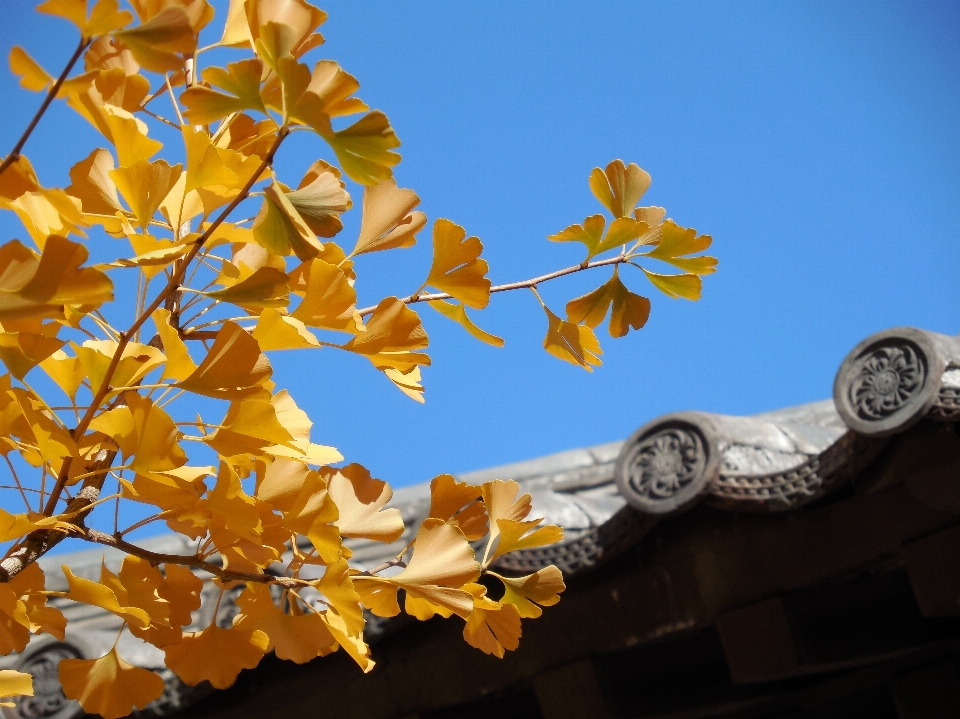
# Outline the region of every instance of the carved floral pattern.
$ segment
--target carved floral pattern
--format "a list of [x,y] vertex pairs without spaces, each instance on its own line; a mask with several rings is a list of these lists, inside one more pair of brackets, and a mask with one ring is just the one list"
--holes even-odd
[[668,428],[642,440],[634,451],[627,469],[628,484],[638,496],[653,501],[668,499],[678,494],[704,471],[706,457],[701,438],[694,432],[679,428]]
[[76,716],[80,712],[76,702],[66,699],[59,681],[59,664],[61,660],[79,658],[79,653],[64,645],[53,645],[36,654],[20,669],[33,675],[34,696],[16,697],[14,710],[7,710],[6,716],[13,719],[57,719]]
[[908,343],[879,347],[861,360],[862,364],[860,371],[852,383],[850,390],[850,400],[859,417],[866,420],[880,420],[895,413],[922,387],[925,377],[925,367],[916,349]]

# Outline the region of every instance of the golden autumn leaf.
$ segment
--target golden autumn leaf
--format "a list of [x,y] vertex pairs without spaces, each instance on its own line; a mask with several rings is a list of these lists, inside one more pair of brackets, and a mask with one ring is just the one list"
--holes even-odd
[[268,586],[250,582],[236,600],[240,611],[233,625],[240,631],[260,630],[268,639],[267,651],[273,649],[277,657],[301,664],[336,650],[337,643],[326,623],[319,614],[312,612],[300,614],[287,613],[276,605]]
[[689,228],[682,228],[671,220],[667,220],[661,226],[659,244],[643,256],[658,259],[673,265],[685,272],[699,275],[715,273],[717,262],[716,258],[707,256],[693,257],[688,256],[706,250],[712,243],[712,238],[708,235],[697,235],[696,230]]
[[148,128],[144,122],[121,108],[111,105],[104,105],[102,109],[104,114],[103,118],[108,131],[106,135],[116,149],[119,167],[124,168],[129,167],[143,160],[147,160],[154,155],[163,147],[162,143],[147,136]]
[[532,496],[528,493],[524,493],[518,496],[520,485],[514,480],[494,480],[482,484],[481,491],[483,501],[490,520],[490,546],[498,537],[500,531],[498,521],[504,519],[518,521],[526,518],[532,508]]
[[263,351],[270,351],[290,349],[320,348],[320,344],[316,337],[308,330],[303,322],[291,316],[280,314],[276,309],[266,309],[260,314],[257,325],[252,334],[253,338],[258,342]]
[[35,92],[43,91],[54,82],[54,78],[47,73],[21,46],[14,46],[11,50],[9,57],[9,65],[12,72],[20,78],[19,85],[25,89]]
[[27,627],[31,633],[45,632],[63,641],[67,620],[60,610],[47,604],[48,595],[45,589],[45,576],[43,570],[35,564],[31,564],[6,584],[7,591],[12,592],[22,606],[23,614],[18,617],[25,616],[28,622]]
[[171,326],[169,310],[161,308],[154,311],[152,317],[161,341],[166,359],[161,379],[170,378],[180,381],[185,379],[195,372],[197,368],[185,344],[179,335],[178,331]]
[[483,489],[478,485],[470,485],[464,482],[458,483],[452,475],[444,474],[436,477],[430,482],[431,502],[428,516],[452,523],[459,527],[469,541],[474,541],[486,535],[488,527],[487,516],[484,504],[479,501]]
[[321,594],[329,608],[327,612],[328,618],[331,611],[339,615],[350,636],[355,637],[361,637],[365,622],[361,605],[361,598],[355,588],[350,575],[350,568],[346,559],[341,558],[337,561],[329,563],[322,577],[313,583],[314,588]]
[[64,392],[67,396],[73,398],[85,377],[83,368],[76,356],[70,356],[62,350],[58,350],[38,364],[47,374]]
[[187,456],[179,445],[181,434],[171,417],[150,399],[135,392],[127,392],[123,394],[123,404],[101,414],[90,423],[90,428],[103,433],[114,440],[123,454],[125,463],[135,472],[146,473],[174,469],[187,463]]
[[[151,372],[164,364],[164,354],[154,347],[136,342],[129,342],[124,348],[115,367],[111,382],[112,387],[128,387],[142,379]],[[112,340],[88,340],[78,347],[73,347],[88,380],[95,391],[101,387],[106,378],[107,372],[119,348],[119,344]]]
[[[74,601],[99,607],[118,616],[127,622],[129,626],[145,629],[151,624],[150,616],[147,611],[139,607],[121,604],[113,589],[100,582],[96,582],[80,577],[74,576],[69,566],[61,565],[70,589],[66,596]],[[102,578],[113,576],[104,566],[101,574]]]
[[0,206],[13,210],[17,215],[39,249],[43,250],[47,236],[55,234],[65,236],[72,234],[84,235],[82,228],[88,224],[81,210],[80,201],[68,195],[61,189],[41,189],[36,192],[26,192],[10,203],[0,203]]
[[381,301],[374,311],[366,326],[366,331],[361,333],[342,346],[343,349],[366,356],[380,370],[391,368],[405,374],[419,365],[430,365],[429,355],[414,351],[425,348],[430,344],[417,314],[396,298],[390,297]]
[[503,347],[505,343],[503,339],[485,331],[474,324],[467,314],[463,304],[457,303],[455,304],[446,302],[442,300],[434,300],[427,303],[430,307],[446,317],[460,324],[470,334],[481,341],[496,347]]
[[36,7],[38,11],[61,17],[68,20],[78,27],[84,37],[92,37],[115,31],[124,27],[133,21],[133,16],[127,11],[119,9],[119,4],[117,0],[97,0],[87,15],[87,0],[47,0]]
[[544,546],[558,542],[564,537],[563,532],[558,526],[552,525],[539,526],[542,520],[538,519],[527,521],[517,521],[509,519],[497,519],[496,523],[499,529],[499,542],[493,555],[493,559],[513,551]]
[[391,151],[400,146],[400,142],[385,115],[377,109],[368,113],[355,123],[340,131],[334,131],[326,115],[317,117],[315,129],[324,138],[334,151],[345,173],[353,180],[363,185],[373,186],[392,177],[392,167],[400,162],[400,155]]
[[309,82],[298,96],[290,114],[294,118],[314,127],[319,132],[325,131],[329,124],[329,118],[344,116],[368,110],[368,106],[361,100],[350,96],[359,89],[359,82],[351,75],[345,72],[336,62],[329,60],[322,60],[315,65],[309,76]]
[[361,228],[357,243],[349,256],[390,249],[412,247],[416,241],[415,235],[426,225],[426,217],[422,212],[412,211],[421,201],[413,190],[398,188],[393,178],[388,178],[364,190]]
[[182,626],[188,625],[193,621],[192,613],[201,607],[201,593],[203,586],[203,581],[188,568],[180,565],[167,563],[164,568],[164,578],[157,589],[159,596],[169,603],[169,619],[171,624]]
[[88,157],[72,166],[70,170],[71,185],[64,189],[66,193],[80,200],[84,212],[105,215],[112,215],[122,209],[117,192],[117,188],[110,174],[115,168],[113,158],[109,151],[98,147]]
[[[204,82],[211,86],[195,85],[185,90],[180,97],[187,109],[184,114],[188,122],[194,125],[207,125],[231,114],[245,110],[256,110],[260,112],[266,112],[260,93],[260,86],[264,63],[258,58],[252,58],[228,64],[225,68],[213,67],[205,68],[202,74]],[[212,88],[218,88],[226,92],[221,92]]]
[[96,269],[80,267],[89,255],[85,247],[58,235],[50,235],[39,258],[16,239],[0,246],[0,321],[31,317],[63,317],[64,305],[98,305],[113,299],[113,284],[105,274]]
[[665,275],[652,272],[644,269],[644,273],[653,285],[662,292],[673,298],[683,298],[695,301],[700,299],[702,291],[702,280],[697,274]]
[[287,199],[307,226],[319,237],[330,238],[341,232],[343,225],[339,216],[353,205],[350,196],[345,189],[345,183],[341,180],[339,170],[318,159],[308,169],[297,190],[285,193]]
[[205,292],[206,296],[219,301],[228,302],[246,308],[285,308],[289,303],[289,279],[286,273],[272,267],[265,266],[258,269],[251,275],[245,279],[235,284],[220,290]]
[[588,371],[592,371],[592,366],[599,366],[601,362],[600,357],[602,353],[599,343],[590,327],[571,323],[561,319],[544,306],[548,319],[548,328],[544,343],[544,347],[547,352],[563,360],[582,367]]
[[479,257],[483,246],[477,237],[466,238],[465,229],[450,221],[442,218],[435,221],[433,231],[433,262],[426,283],[457,298],[465,305],[482,310],[489,302],[491,282],[486,276],[488,269],[487,262]]
[[[12,670],[0,670],[0,698],[19,696],[34,696],[33,682],[33,678],[31,674]],[[16,706],[15,702],[0,701],[0,706],[12,707]]]
[[306,280],[302,302],[292,313],[292,317],[307,326],[356,334],[363,329],[362,321],[356,309],[356,293],[347,276],[340,268],[321,259],[313,259],[303,270],[301,277],[305,276]]
[[626,165],[619,159],[608,164],[604,170],[593,168],[589,180],[591,190],[596,197],[611,213],[616,218],[630,217],[639,201],[651,184],[651,176],[634,163]]
[[15,200],[25,193],[39,190],[41,187],[31,163],[25,155],[19,155],[0,176],[0,197],[9,200]]
[[397,540],[405,530],[401,513],[397,508],[383,509],[394,494],[388,484],[371,476],[368,470],[357,464],[351,464],[339,469],[327,468],[322,472],[326,475],[327,490],[338,511],[337,526],[342,536],[363,538],[388,543]]
[[182,166],[178,164],[171,167],[164,159],[149,163],[146,159],[141,159],[134,163],[108,172],[109,177],[114,181],[115,185],[135,216],[139,225],[145,229],[152,218],[181,176]]
[[46,360],[61,349],[65,342],[59,339],[41,334],[20,331],[18,332],[0,332],[0,360],[15,378],[22,380],[31,369]]
[[105,719],[115,719],[129,715],[133,708],[142,708],[160,697],[164,688],[163,679],[154,672],[130,665],[121,658],[114,647],[108,654],[96,660],[64,659],[59,663],[59,679],[66,698],[78,700],[86,712],[98,714]]
[[511,604],[502,604],[485,597],[486,588],[478,584],[470,584],[465,587],[474,597],[474,609],[467,618],[463,633],[464,639],[471,645],[486,653],[502,658],[506,650],[514,650],[518,648],[521,635],[521,618],[517,608]]
[[548,237],[551,241],[560,242],[568,242],[573,241],[580,242],[586,246],[588,251],[587,260],[595,256],[616,248],[621,247],[645,235],[650,229],[646,224],[631,217],[621,217],[614,220],[604,232],[606,221],[602,215],[594,215],[585,219],[583,223],[570,226],[561,232]]
[[613,275],[604,285],[585,295],[568,302],[566,309],[568,322],[576,324],[581,323],[593,328],[602,323],[611,307],[609,329],[611,337],[623,337],[628,333],[630,328],[639,329],[643,327],[649,317],[650,303],[648,299],[630,292],[623,284],[619,277],[618,269],[615,269]]
[[129,49],[140,65],[149,70],[160,73],[172,72],[182,68],[184,57],[190,56],[197,48],[197,33],[186,9],[182,5],[170,4],[138,26],[115,33],[114,37],[123,42]]
[[224,689],[232,685],[241,670],[253,668],[260,662],[270,643],[268,636],[262,631],[239,628],[224,629],[212,624],[202,631],[185,634],[181,642],[164,648],[167,666],[187,684],[193,686],[205,680],[217,689]]
[[197,394],[221,398],[234,398],[248,394],[268,380],[272,372],[272,367],[254,338],[233,322],[225,322],[218,332],[212,347],[196,370],[178,384],[182,388]]
[[[276,71],[278,59],[288,56],[299,57],[304,51],[304,45],[310,45],[313,32],[326,20],[327,14],[303,0],[251,0],[245,4],[248,31],[257,53],[271,67]],[[235,42],[237,38],[229,38]],[[234,16],[234,23],[238,22]]]
[[185,126],[182,129],[186,153],[186,178],[184,192],[211,185],[231,185],[237,182],[237,175],[225,166],[219,150],[213,144],[208,134],[204,130]]
[[264,200],[260,211],[255,220],[252,228],[255,241],[273,254],[282,255],[296,254],[303,261],[309,260],[317,256],[323,248],[322,244],[300,216],[276,180],[264,189]]

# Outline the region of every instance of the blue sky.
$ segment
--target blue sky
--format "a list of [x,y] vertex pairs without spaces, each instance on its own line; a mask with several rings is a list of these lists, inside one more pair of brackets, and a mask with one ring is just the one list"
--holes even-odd
[[[362,359],[329,351],[276,357],[276,378],[315,419],[314,441],[332,445],[397,486],[624,437],[656,415],[685,408],[743,415],[828,397],[839,361],[860,339],[884,328],[905,324],[954,335],[960,329],[960,5],[950,2],[419,2],[327,2],[326,44],[312,57],[332,57],[361,81],[360,98],[387,113],[403,143],[397,182],[418,192],[429,218],[448,217],[483,239],[494,283],[516,280],[577,263],[580,250],[546,241],[546,236],[601,210],[586,186],[590,169],[616,158],[638,163],[654,177],[644,203],[663,205],[678,223],[712,235],[720,272],[706,278],[702,301],[670,300],[630,274],[627,284],[654,301],[648,327],[616,342],[601,332],[605,364],[591,375],[543,353],[544,316],[530,292],[497,296],[476,322],[508,340],[502,351],[474,342],[457,326],[424,309],[435,364],[424,372],[428,403],[423,407],[404,397]],[[25,149],[46,185],[66,186],[68,168],[101,142],[84,121],[61,106],[50,113]],[[73,50],[75,30],[55,19],[33,14],[26,3],[5,3],[0,46],[23,45],[55,73]],[[430,265],[430,244],[425,235],[416,247],[361,262],[360,303],[416,289]],[[6,75],[0,81],[0,146],[11,147],[40,100]],[[604,282],[606,272],[543,285],[543,296],[558,314],[566,301]],[[320,141],[308,140],[280,156],[278,170],[292,181],[324,151]],[[0,216],[2,240],[25,235],[12,213]]]

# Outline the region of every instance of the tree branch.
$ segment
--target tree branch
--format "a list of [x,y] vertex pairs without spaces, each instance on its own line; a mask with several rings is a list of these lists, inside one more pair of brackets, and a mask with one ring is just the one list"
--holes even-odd
[[86,39],[81,37],[81,41],[58,78],[48,92],[40,107],[14,147],[0,165],[0,176],[14,162],[20,157],[20,153],[41,118],[57,95],[67,76],[81,56],[91,43],[94,38]]
[[[621,254],[615,257],[593,262],[587,262],[526,280],[490,287],[490,293],[509,291],[534,287],[539,284],[561,277],[582,271],[598,267],[622,264],[628,261],[628,255]],[[447,293],[434,293],[432,294],[415,294],[399,300],[406,304],[439,300],[453,299],[453,296]],[[376,307],[372,306],[359,310],[360,315],[364,317],[373,313]]]

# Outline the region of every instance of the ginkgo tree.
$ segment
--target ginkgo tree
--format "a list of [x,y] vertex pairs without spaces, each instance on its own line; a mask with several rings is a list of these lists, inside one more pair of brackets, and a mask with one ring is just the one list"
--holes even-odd
[[[76,26],[80,41],[56,78],[17,46],[8,59],[23,88],[44,98],[32,122],[0,164],[0,204],[21,220],[25,234],[0,248],[0,451],[22,506],[0,508],[0,541],[10,543],[0,565],[0,652],[21,652],[33,632],[64,638],[66,618],[46,601],[52,593],[115,614],[125,631],[164,650],[167,666],[186,683],[227,687],[268,652],[301,663],[343,648],[365,672],[374,666],[364,636],[365,610],[379,616],[460,617],[466,642],[498,657],[518,646],[522,623],[558,601],[565,584],[556,566],[520,578],[495,573],[500,556],[559,541],[563,532],[532,515],[531,497],[509,478],[470,486],[444,474],[432,480],[429,515],[394,559],[374,569],[352,565],[348,538],[395,543],[406,529],[387,484],[310,437],[311,423],[290,392],[273,384],[270,352],[336,350],[361,356],[413,400],[423,402],[422,368],[429,365],[428,337],[414,307],[425,304],[485,343],[504,344],[473,320],[497,292],[530,289],[546,314],[545,350],[588,371],[602,362],[595,330],[609,315],[609,335],[619,338],[646,323],[651,303],[624,283],[640,279],[670,296],[695,300],[717,260],[700,254],[712,240],[667,219],[663,207],[638,207],[651,179],[639,166],[616,160],[591,172],[588,185],[604,210],[547,238],[584,245],[582,263],[522,281],[492,286],[481,241],[447,218],[428,223],[414,190],[400,188],[392,176],[400,143],[386,116],[357,98],[358,81],[331,59],[306,59],[321,47],[325,13],[302,0],[231,0],[225,22],[202,0],[45,0],[37,10]],[[127,663],[115,646],[101,658],[63,660],[58,675],[66,696],[109,719],[159,698],[164,683],[156,673]],[[62,100],[102,135],[102,144],[71,166],[66,187],[44,186],[24,153],[31,134],[51,104]],[[433,243],[433,261],[404,297],[388,296],[368,308],[356,306],[365,255],[411,247],[420,236]],[[69,591],[49,592],[37,560],[65,539],[116,548],[126,555],[116,574],[104,566],[98,582],[64,571]],[[300,131],[320,137],[337,164],[317,159],[301,178],[278,178],[273,160],[298,142]],[[232,627],[192,625],[205,581],[225,590],[242,586]],[[539,298],[538,285],[588,270],[603,275],[601,286],[555,313]],[[130,531],[158,521],[194,542],[190,555],[157,554],[129,540]],[[115,512],[121,502],[145,504],[151,513],[131,527],[103,533],[86,524],[93,511]],[[0,697],[31,693],[29,675],[2,671]],[[360,198],[360,229],[356,238],[340,238],[343,214],[354,207],[347,183]],[[231,48],[236,59],[223,67],[203,63],[212,48]],[[168,149],[149,133],[160,124],[176,130],[177,146]],[[679,272],[660,275],[644,265],[651,259],[673,264]],[[91,243],[115,260],[90,263]],[[27,379],[45,375],[43,394]],[[160,158],[166,148],[183,162]]]

